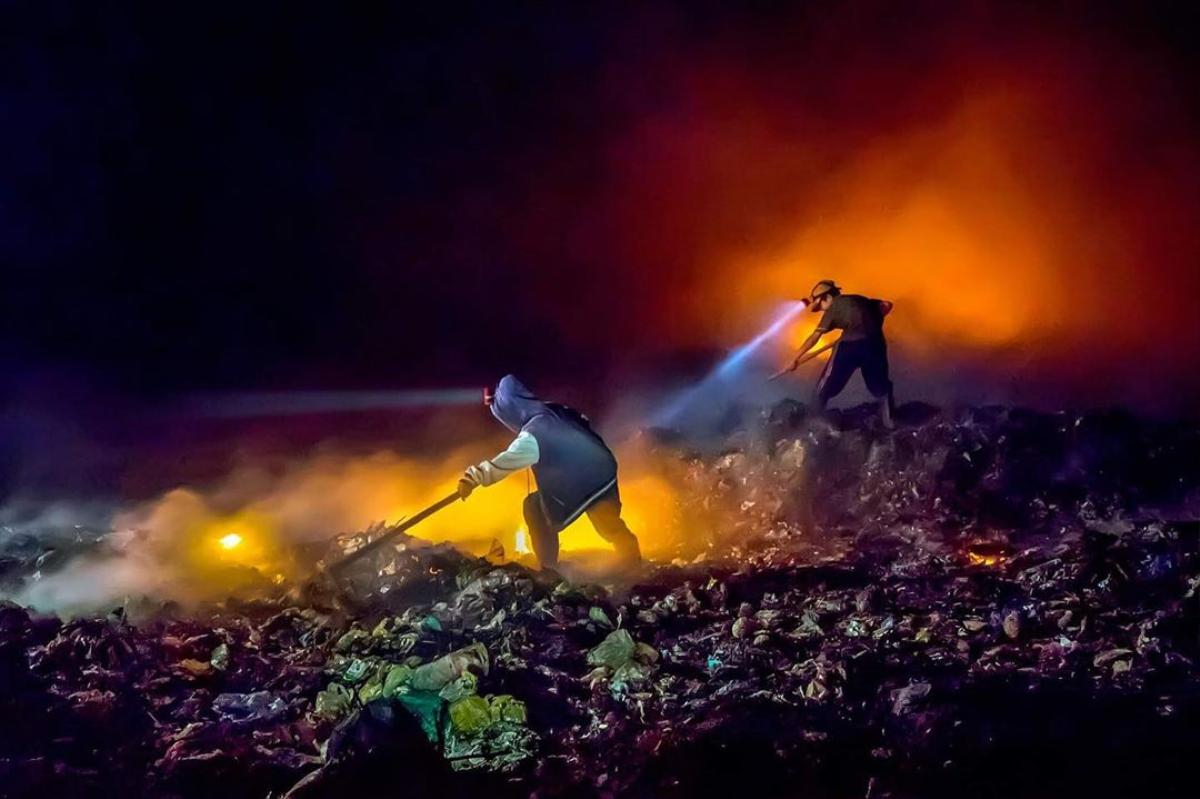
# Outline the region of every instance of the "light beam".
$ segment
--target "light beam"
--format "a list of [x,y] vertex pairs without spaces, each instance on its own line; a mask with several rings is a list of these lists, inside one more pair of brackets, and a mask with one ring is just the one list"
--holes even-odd
[[481,403],[482,388],[455,388],[388,391],[315,391],[234,393],[196,397],[187,406],[195,415],[230,418],[276,416],[458,406]]
[[659,425],[670,425],[678,415],[718,385],[726,382],[737,375],[738,371],[749,360],[750,356],[770,340],[781,333],[807,306],[807,301],[801,300],[786,303],[763,330],[745,344],[734,350],[700,381],[692,386],[681,391],[654,416],[655,423]]

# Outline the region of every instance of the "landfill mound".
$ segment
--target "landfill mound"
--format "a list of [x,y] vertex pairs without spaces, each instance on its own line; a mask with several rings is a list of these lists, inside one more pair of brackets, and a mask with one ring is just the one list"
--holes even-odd
[[[899,431],[881,431],[863,408],[824,421],[788,402],[743,425],[716,449],[695,450],[666,430],[646,433],[687,498],[679,514],[696,525],[674,559],[592,584],[403,537],[362,562],[341,584],[189,611],[162,607],[143,619],[119,608],[106,616],[65,622],[9,603],[0,607],[0,794],[5,796],[304,797],[327,796],[613,796],[908,797],[1193,796],[1189,757],[1200,754],[1200,597],[1200,461],[1196,426],[1148,422],[1122,413],[1044,414],[1000,408],[944,412],[914,405],[901,409]],[[333,554],[360,546],[365,535],[340,537]]]

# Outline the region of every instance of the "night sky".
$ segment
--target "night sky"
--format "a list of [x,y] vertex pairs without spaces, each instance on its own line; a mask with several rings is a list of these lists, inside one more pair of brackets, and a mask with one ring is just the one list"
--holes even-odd
[[[1177,399],[1195,398],[1198,197],[1193,32],[1184,4],[998,3],[381,4],[375,9],[334,5],[6,3],[0,27],[0,258],[7,276],[2,317],[4,381],[17,393],[61,383],[144,399],[208,389],[473,385],[512,370],[559,382],[602,388],[617,374],[731,346],[752,330],[770,301],[802,294],[827,272],[865,293],[898,297],[899,355],[916,364],[957,343],[1033,385],[1057,386],[1078,402],[1108,399],[1109,365],[1120,362]],[[954,239],[923,244],[966,184],[975,198]],[[936,159],[954,147],[937,138],[964,118],[976,173]],[[866,267],[839,240],[869,248],[876,232],[889,242]],[[1038,230],[1010,254],[1008,227]],[[911,191],[930,171],[947,178],[927,193]],[[799,232],[826,229],[841,237],[797,240]],[[988,325],[1010,303],[1021,312]],[[923,278],[926,257],[945,263]]]

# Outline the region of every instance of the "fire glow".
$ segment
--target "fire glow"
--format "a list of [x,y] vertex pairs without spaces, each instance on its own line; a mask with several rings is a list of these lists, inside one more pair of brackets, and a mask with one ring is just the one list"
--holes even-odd
[[971,566],[987,568],[996,568],[1004,566],[1009,561],[1009,556],[1001,546],[985,543],[967,548],[966,555],[967,563]]
[[[138,556],[154,566],[139,569],[139,574],[153,575],[156,583],[144,592],[180,600],[203,600],[233,595],[256,572],[270,582],[304,575],[294,556],[298,547],[319,546],[343,533],[367,529],[376,523],[393,524],[453,491],[464,464],[475,462],[503,447],[505,438],[499,437],[459,451],[423,457],[384,452],[363,456],[325,454],[295,461],[274,473],[248,468],[230,473],[226,479],[204,489],[179,487],[150,502],[121,511],[113,520],[114,528],[133,531]],[[522,517],[522,506],[532,483],[518,475],[473,493],[466,501],[456,502],[411,530],[413,536],[427,541],[451,543],[464,551],[484,556],[498,540],[517,558],[532,555],[532,543]],[[672,553],[685,534],[679,520],[680,493],[653,457],[634,444],[618,448],[624,516],[640,540],[644,554],[652,559]],[[560,548],[563,553],[610,552],[612,547],[596,533],[585,515],[560,533]]]
[[[1180,364],[1194,361],[1200,338],[1190,332],[1169,357],[1155,342],[1162,329],[1189,331],[1200,272],[1192,267],[1200,247],[1195,231],[1197,158],[1174,92],[1143,54],[1039,40],[1021,60],[950,50],[923,83],[904,83],[914,95],[888,97],[907,112],[890,114],[872,103],[846,102],[843,115],[795,93],[782,93],[777,63],[748,56],[684,67],[673,88],[683,99],[637,126],[620,143],[624,180],[616,180],[621,206],[628,205],[629,246],[650,262],[667,261],[686,241],[699,263],[677,268],[691,282],[669,285],[672,312],[664,315],[658,294],[648,313],[657,340],[682,347],[716,346],[740,334],[764,297],[801,296],[818,278],[835,278],[847,291],[892,300],[897,306],[886,327],[897,361],[973,394],[985,386],[966,383],[959,365],[981,363],[1008,376],[1009,362],[1030,387],[1087,392],[1085,402],[1160,385],[1161,377],[1181,378]],[[1137,325],[1113,339],[1111,323],[1128,313],[1127,300],[1152,292],[1158,324]],[[1136,364],[1137,381],[1112,380],[1113,364]],[[863,86],[893,71],[861,62]],[[794,346],[813,328],[807,319],[786,334]],[[1129,156],[1152,151],[1161,163]],[[1110,70],[1120,81],[1095,81]]]
[[514,540],[514,552],[519,555],[530,554],[532,550],[529,543],[527,531],[523,528],[519,528],[515,531]]

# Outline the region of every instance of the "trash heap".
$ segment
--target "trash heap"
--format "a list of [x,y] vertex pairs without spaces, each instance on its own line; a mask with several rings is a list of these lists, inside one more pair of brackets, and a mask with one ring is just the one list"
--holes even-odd
[[1195,795],[1188,757],[1200,749],[1200,524],[1200,430],[1113,414],[1047,415],[1004,409],[902,409],[897,433],[875,430],[865,409],[827,423],[788,403],[743,426],[715,451],[694,452],[675,442],[658,444],[666,468],[687,490],[695,534],[673,557],[596,586],[406,538],[366,560],[337,588],[134,619],[125,612],[66,622],[9,604],[0,607],[0,789],[4,796],[374,796],[386,790],[417,796],[723,796],[751,790],[756,796],[861,797]]

